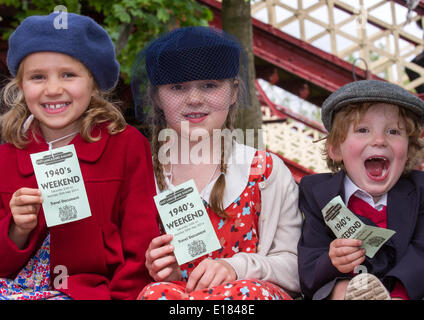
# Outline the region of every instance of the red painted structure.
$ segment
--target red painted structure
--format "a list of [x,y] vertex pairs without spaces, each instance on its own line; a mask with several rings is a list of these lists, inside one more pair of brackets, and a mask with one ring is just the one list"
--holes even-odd
[[[255,56],[255,65],[258,78],[268,79],[270,72],[277,70],[279,81],[274,84],[298,96],[302,86],[305,82],[310,88],[310,93],[305,99],[319,107],[329,94],[345,84],[353,81],[352,68],[352,64],[294,37],[256,19],[252,17],[253,35],[253,52]],[[197,0],[209,7],[213,13],[214,18],[209,24],[218,28],[222,28],[221,19],[221,11],[222,7],[221,3],[215,0]],[[367,78],[366,72],[358,67],[354,67],[354,71],[358,80]],[[377,76],[370,73],[369,78],[376,79],[381,79]],[[286,81],[289,77],[290,81]]]
[[[353,67],[352,64],[296,38],[252,17],[253,35],[253,52],[255,56],[255,66],[257,78],[262,78],[266,80],[275,79],[272,83],[318,106],[334,91],[346,84],[354,80],[353,71],[357,80],[368,79],[382,79],[377,76],[357,67]],[[264,92],[256,81],[259,101],[270,108],[272,114],[280,118],[280,121],[284,121],[288,118],[294,119],[324,133],[326,132],[321,124],[310,120],[282,106],[277,106],[269,100]],[[210,8],[214,17],[210,24],[215,27],[222,28],[221,17],[222,4],[215,0],[197,0]],[[297,181],[303,176],[314,172],[290,160],[280,156],[285,161]],[[424,15],[424,0],[421,0],[415,11],[420,15]],[[400,4],[406,6],[406,1],[393,0]],[[304,97],[302,94],[302,90],[306,87],[308,92]],[[424,93],[420,97],[424,100]]]

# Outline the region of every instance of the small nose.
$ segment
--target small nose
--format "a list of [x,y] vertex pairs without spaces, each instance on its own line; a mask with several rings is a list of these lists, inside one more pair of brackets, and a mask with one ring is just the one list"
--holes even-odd
[[59,80],[57,79],[52,78],[47,80],[45,90],[46,95],[51,96],[59,95],[63,92],[62,87]]
[[200,89],[195,87],[193,87],[188,90],[186,98],[186,101],[188,105],[196,106],[202,104],[203,98],[202,93]]
[[373,136],[372,137],[372,145],[377,147],[386,146],[387,142],[386,141],[386,136],[384,132],[374,132]]

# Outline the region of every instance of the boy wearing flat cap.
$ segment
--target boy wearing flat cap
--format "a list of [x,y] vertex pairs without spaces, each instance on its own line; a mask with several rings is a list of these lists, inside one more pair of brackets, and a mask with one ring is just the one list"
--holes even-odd
[[[424,119],[424,101],[400,87],[386,82],[374,80],[364,80],[345,85],[329,96],[322,106],[322,120],[328,132],[324,153],[327,158],[327,163],[332,172],[304,177],[300,184],[299,206],[305,217],[298,248],[300,280],[302,291],[306,298],[319,299],[375,300],[382,299],[422,299],[424,295],[424,233],[424,172],[414,170],[422,160],[423,143],[420,138]],[[366,256],[362,240],[337,238],[326,224],[321,210],[336,196],[340,196],[344,203],[361,222],[369,226],[391,229],[396,233],[387,240],[372,258]],[[358,269],[366,271],[356,275]]]

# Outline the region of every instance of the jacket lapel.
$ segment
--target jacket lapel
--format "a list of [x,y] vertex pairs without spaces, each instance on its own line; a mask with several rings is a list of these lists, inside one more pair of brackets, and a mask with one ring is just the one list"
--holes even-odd
[[79,133],[70,143],[75,145],[76,152],[79,160],[87,162],[95,162],[99,159],[103,152],[106,146],[108,140],[110,136],[108,132],[107,127],[104,123],[94,128],[90,134],[94,137],[102,137],[98,141],[92,142],[85,142]]
[[[414,193],[414,186],[409,179],[401,178],[393,188],[388,192],[387,213],[387,228],[397,232],[388,242],[395,246],[397,252],[403,252],[407,246],[413,232],[417,217],[417,200]],[[344,172],[340,171],[329,179],[314,186],[313,192],[321,210],[331,199],[338,195],[344,197]],[[361,216],[357,217],[369,225],[374,225],[371,221]]]
[[320,209],[324,208],[327,203],[335,197],[339,195],[343,198],[344,194],[344,178],[345,174],[344,171],[340,171],[334,175],[329,179],[317,184],[313,187],[313,191],[314,195],[317,200]]
[[393,188],[388,192],[387,213],[387,228],[396,231],[396,234],[391,238],[398,252],[403,252],[408,244],[414,229],[417,217],[417,199],[414,193],[415,188],[409,179],[401,178]]

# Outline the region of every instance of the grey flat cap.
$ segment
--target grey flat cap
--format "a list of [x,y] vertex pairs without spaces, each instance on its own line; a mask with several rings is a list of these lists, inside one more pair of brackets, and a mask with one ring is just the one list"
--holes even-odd
[[424,101],[408,91],[397,85],[387,82],[376,80],[360,80],[345,85],[334,92],[324,101],[321,112],[323,124],[329,133],[332,126],[333,115],[340,109],[350,104],[358,104],[366,102],[380,102],[392,104],[408,109],[419,116],[421,124],[424,124]]

